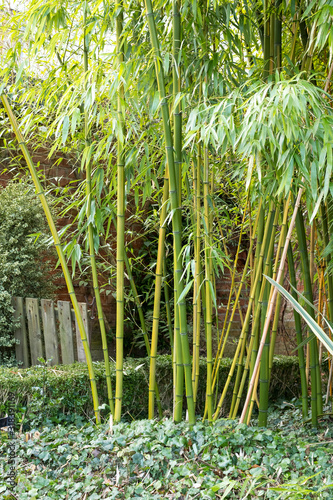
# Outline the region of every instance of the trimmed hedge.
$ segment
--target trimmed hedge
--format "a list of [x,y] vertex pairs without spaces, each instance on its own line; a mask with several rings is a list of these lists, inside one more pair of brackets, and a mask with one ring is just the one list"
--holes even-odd
[[[55,422],[63,420],[73,420],[73,416],[93,417],[93,410],[87,366],[82,363],[76,363],[72,365],[61,365],[53,367],[37,366],[26,369],[0,367],[0,392],[1,412],[6,411],[9,393],[14,396],[18,408],[27,407],[26,421],[31,415],[38,413],[41,421],[49,418]],[[124,362],[124,384],[123,417],[127,420],[147,418],[148,410],[148,392],[149,358],[136,359],[128,358]],[[276,400],[282,397],[289,399],[300,396],[300,381],[297,357],[277,356],[274,360],[270,389],[271,400]],[[170,356],[165,355],[157,357],[157,378],[163,411],[166,416],[170,416],[172,412],[172,362]],[[205,399],[206,371],[205,359],[201,359],[200,364],[200,376],[196,411],[199,415],[203,415]],[[107,402],[107,394],[104,373],[104,362],[94,362],[95,374],[101,405]],[[221,363],[219,378],[219,389],[226,381],[232,360],[226,357]],[[223,406],[223,412],[226,416],[233,389],[229,388],[229,397]],[[111,362],[111,369],[113,388],[115,387],[115,364]]]

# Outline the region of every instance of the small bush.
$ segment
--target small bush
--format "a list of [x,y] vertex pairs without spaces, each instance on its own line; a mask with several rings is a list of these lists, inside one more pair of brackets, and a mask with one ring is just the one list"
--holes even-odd
[[[5,411],[9,393],[14,395],[18,411],[22,406],[27,408],[26,420],[30,421],[31,425],[37,425],[50,423],[74,422],[79,418],[93,417],[93,407],[90,392],[90,384],[87,366],[81,362],[70,365],[47,367],[43,365],[26,369],[0,368],[0,399],[3,403],[2,411]],[[123,415],[125,420],[147,418],[148,410],[148,396],[149,358],[138,359],[126,358],[124,365],[124,380]],[[282,397],[289,399],[300,395],[300,383],[298,361],[297,357],[276,357],[274,361],[270,389],[271,400],[276,400]],[[157,356],[157,379],[163,412],[167,417],[172,415],[173,390],[172,363],[171,355]],[[107,404],[107,393],[104,363],[95,361],[95,375],[100,401],[100,405]],[[206,377],[206,364],[204,358],[200,362],[200,375],[196,410],[199,415],[203,415],[205,403]],[[227,358],[222,360],[219,375],[219,388],[223,387],[228,375],[232,360]],[[223,406],[223,415],[227,416],[232,392],[231,385],[228,398]],[[111,362],[111,373],[113,388],[115,387],[115,364]],[[187,403],[184,398],[184,410]]]
[[10,182],[6,188],[0,190],[0,322],[0,364],[8,363],[13,357],[13,347],[15,343],[13,336],[15,325],[11,303],[12,296],[43,298],[51,298],[55,288],[50,278],[51,268],[49,259],[50,255],[46,241],[47,228],[44,213],[40,201],[36,196],[32,187],[24,182]]
[[0,365],[10,365],[15,363],[15,358],[13,348],[16,343],[14,336],[14,332],[16,327],[16,322],[13,317],[14,311],[11,302],[11,297],[9,293],[5,290],[3,286],[0,281]]

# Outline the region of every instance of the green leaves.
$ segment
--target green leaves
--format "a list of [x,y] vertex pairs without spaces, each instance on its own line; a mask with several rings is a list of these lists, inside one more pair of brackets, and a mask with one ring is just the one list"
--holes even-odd
[[[89,498],[96,499],[103,497],[121,499],[141,498],[145,500],[171,498],[217,498],[235,500],[242,498],[302,499],[309,495],[330,499],[332,491],[331,451],[332,430],[328,428],[324,435],[308,437],[306,429],[300,423],[297,403],[277,407],[272,416],[273,420],[285,419],[284,424],[271,431],[264,431],[255,427],[240,426],[227,419],[220,420],[213,426],[197,421],[192,430],[184,423],[176,425],[168,418],[160,422],[143,420],[115,425],[110,436],[108,422],[98,429],[88,423],[78,428],[73,425],[64,426],[51,424],[41,431],[40,436],[25,441],[24,435],[18,437],[18,454],[16,464],[18,483],[13,492],[23,500],[46,497],[53,499],[80,498],[88,493]],[[5,499],[7,494],[6,474],[9,467],[5,464],[4,471],[0,479],[0,493]],[[7,443],[3,437],[0,446],[1,453],[6,456]]]
[[[299,313],[306,322],[312,331],[318,339],[325,347],[332,356],[333,354],[333,342],[330,338],[307,312],[283,287],[271,278],[265,275],[266,279],[274,286],[275,286],[282,295],[284,295],[291,304],[295,310]],[[327,323],[331,331],[333,331],[329,324]]]

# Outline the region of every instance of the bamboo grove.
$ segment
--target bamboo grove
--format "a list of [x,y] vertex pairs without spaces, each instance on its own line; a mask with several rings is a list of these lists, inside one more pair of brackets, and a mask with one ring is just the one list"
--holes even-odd
[[[88,364],[97,423],[101,420],[93,367],[67,261],[76,275],[85,265],[93,285],[104,355],[109,409],[117,423],[122,419],[124,337],[126,318],[126,297],[130,294],[138,313],[140,330],[150,362],[148,418],[162,416],[156,369],[162,317],[166,317],[169,343],[173,366],[173,418],[178,423],[186,414],[189,424],[195,423],[201,356],[206,362],[206,405],[201,417],[213,422],[223,414],[248,423],[256,409],[260,426],[266,426],[272,366],[282,304],[281,285],[288,287],[295,305],[294,316],[301,385],[303,419],[311,418],[314,427],[332,393],[332,358],[330,324],[333,320],[333,194],[332,171],[333,119],[330,83],[333,71],[332,2],[300,0],[228,1],[126,1],[38,0],[18,12],[2,10],[1,30],[5,48],[1,54],[2,132],[3,148],[12,151],[19,145],[44,208],[79,324]],[[151,321],[147,321],[132,267],[139,265],[130,249],[129,222],[130,207],[142,214],[149,204],[156,206],[153,224],[156,235]],[[75,213],[74,223],[58,234],[39,175],[28,150],[47,144],[51,154],[60,153],[72,159],[79,183],[58,193],[63,213]],[[106,274],[115,279],[117,311],[116,340],[116,384],[113,388],[101,291]],[[242,324],[228,378],[221,385],[220,367],[230,339],[234,318],[239,315]],[[228,276],[231,290],[220,321],[216,283]],[[313,323],[324,329],[321,339],[305,326]],[[296,303],[303,305],[308,318],[305,324]],[[116,250],[108,243],[116,231]],[[240,267],[240,256],[245,250],[246,259]],[[322,373],[328,365],[328,384]]]

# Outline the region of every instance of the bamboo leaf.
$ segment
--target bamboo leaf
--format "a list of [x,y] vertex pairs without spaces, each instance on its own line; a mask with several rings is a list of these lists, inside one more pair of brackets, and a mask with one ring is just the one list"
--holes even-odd
[[211,281],[209,280],[208,279],[209,288],[210,286],[211,298],[212,298],[214,303],[214,306],[217,310],[217,305],[215,293],[213,285]]
[[[276,287],[279,292],[290,302],[293,307],[302,317],[306,322],[312,331],[320,341],[326,348],[331,355],[333,355],[333,342],[325,332],[319,326],[316,322],[298,302],[279,284],[271,278],[266,275],[264,275],[271,284]],[[329,328],[333,331],[331,327]]]
[[21,64],[16,75],[16,77],[15,84],[16,84],[20,81],[23,70],[24,69],[25,61],[21,61],[23,62]]
[[80,112],[79,108],[75,108],[75,109],[72,115],[71,128],[71,134],[73,137],[76,129],[77,123],[79,126],[80,122]]
[[192,286],[194,280],[193,279],[189,281],[180,295],[178,299],[177,304],[179,305],[186,296]]
[[294,352],[303,347],[315,338],[317,337],[313,334],[312,334],[307,337],[299,344],[298,344],[296,348],[291,351]]
[[68,136],[69,126],[69,119],[68,115],[66,115],[63,122],[62,135],[62,144],[64,145],[66,142]]

